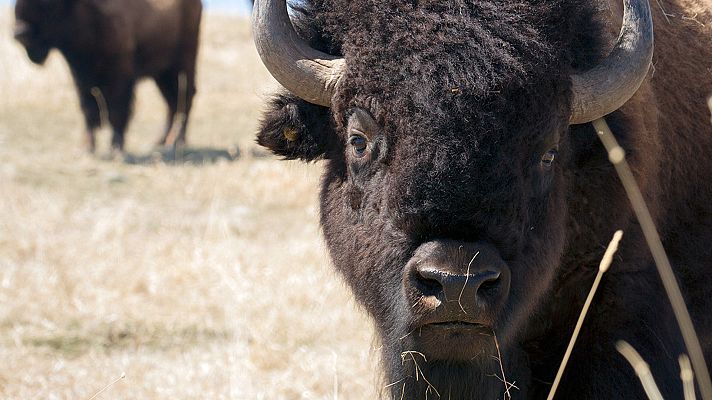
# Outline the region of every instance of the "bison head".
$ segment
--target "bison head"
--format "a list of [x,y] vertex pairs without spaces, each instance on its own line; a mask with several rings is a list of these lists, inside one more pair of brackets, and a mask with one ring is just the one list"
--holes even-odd
[[23,45],[31,61],[37,64],[43,64],[46,59],[51,48],[57,45],[61,40],[63,30],[67,23],[67,19],[75,0],[17,0],[15,8],[14,38]]
[[571,158],[572,125],[585,123],[614,111],[631,97],[645,77],[652,53],[652,31],[648,1],[626,2],[623,30],[609,57],[601,57],[600,29],[589,2],[348,2],[328,7],[318,18],[335,18],[323,29],[342,58],[311,48],[294,32],[283,1],[265,0],[257,3],[253,16],[255,41],[267,68],[291,93],[276,98],[264,118],[258,141],[282,156],[306,160],[327,159],[321,194],[321,222],[331,258],[363,306],[372,314],[384,345],[384,360],[394,397],[417,398],[436,391],[448,398],[496,398],[503,390],[497,360],[504,358],[519,382],[527,382],[527,361],[520,342],[535,319],[532,314],[555,279],[567,238],[567,200],[571,183],[565,172]]

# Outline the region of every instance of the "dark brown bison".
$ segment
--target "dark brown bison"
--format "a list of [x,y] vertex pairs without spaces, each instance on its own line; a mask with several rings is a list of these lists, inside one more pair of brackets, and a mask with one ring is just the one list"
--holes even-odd
[[613,347],[620,338],[634,345],[648,362],[666,398],[682,398],[677,358],[686,349],[647,247],[623,189],[589,121],[606,115],[627,155],[668,250],[708,360],[712,359],[712,130],[704,101],[712,91],[712,4],[707,0],[668,0],[650,7],[647,0],[463,0],[427,1],[315,0],[298,4],[292,27],[283,0],[256,1],[253,19],[255,41],[266,66],[289,91],[274,98],[264,116],[257,141],[287,159],[325,160],[321,197],[321,223],[333,263],[373,319],[382,343],[387,399],[452,399],[545,398],[606,245],[617,228],[626,232],[622,245],[595,301],[557,395],[561,399],[638,399],[646,397],[632,370]]
[[[102,108],[113,129],[112,149],[123,151],[125,131],[130,117],[135,83],[141,77],[153,77],[169,106],[167,128],[159,143],[166,145],[180,144],[185,141],[187,119],[195,92],[195,67],[202,7],[201,0],[18,0],[15,9],[16,22],[13,35],[24,46],[31,62],[42,64],[52,48],[58,49],[67,60],[76,84],[85,121],[87,148],[93,152],[95,145],[94,132],[101,122]],[[171,132],[173,120],[178,123]]]

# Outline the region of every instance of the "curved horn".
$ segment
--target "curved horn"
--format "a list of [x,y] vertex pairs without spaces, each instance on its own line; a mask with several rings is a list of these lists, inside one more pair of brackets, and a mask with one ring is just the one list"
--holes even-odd
[[336,87],[343,72],[345,65],[344,59],[326,54],[312,48],[297,35],[290,21],[285,0],[259,0],[255,2],[252,17],[252,26],[255,45],[264,64],[276,80],[294,94],[307,101],[319,105],[329,107]]
[[653,49],[653,23],[648,0],[623,0],[624,6],[623,24],[616,45],[608,56],[599,64],[593,68],[581,74],[571,75],[573,97],[570,124],[580,124],[589,122],[613,112],[620,107],[632,97],[641,85],[648,71],[652,59]]

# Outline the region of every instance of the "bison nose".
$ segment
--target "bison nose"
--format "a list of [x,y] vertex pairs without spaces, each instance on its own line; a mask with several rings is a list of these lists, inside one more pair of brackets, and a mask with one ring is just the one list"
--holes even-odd
[[496,298],[500,291],[500,282],[501,271],[495,268],[489,268],[485,270],[462,274],[454,274],[448,271],[427,264],[416,266],[415,277],[419,287],[423,288],[423,294],[438,296],[441,292],[446,303],[458,302],[458,307],[469,308],[486,305]]
[[[421,311],[433,311],[442,318],[456,320],[473,320],[470,322],[491,322],[496,312],[504,303],[508,297],[511,274],[507,265],[502,259],[495,247],[485,242],[470,243],[451,241],[435,241],[422,246],[418,249],[406,268],[406,276],[404,280],[405,290],[412,298],[413,304],[429,305],[430,309]],[[432,300],[420,303],[423,298]]]

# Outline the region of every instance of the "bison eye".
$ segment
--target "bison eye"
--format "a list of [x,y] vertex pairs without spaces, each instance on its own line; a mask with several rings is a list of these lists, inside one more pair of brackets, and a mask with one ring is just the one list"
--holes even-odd
[[555,149],[551,149],[548,151],[542,156],[541,161],[541,165],[546,168],[550,168],[553,164],[555,159],[559,152]]
[[364,136],[358,135],[351,135],[349,138],[349,145],[351,146],[354,156],[360,158],[366,155],[368,144],[367,140]]

